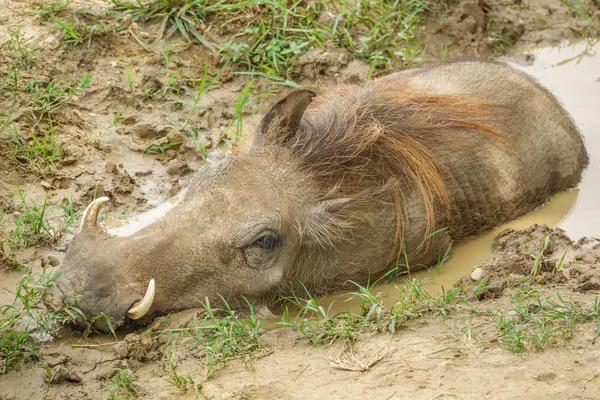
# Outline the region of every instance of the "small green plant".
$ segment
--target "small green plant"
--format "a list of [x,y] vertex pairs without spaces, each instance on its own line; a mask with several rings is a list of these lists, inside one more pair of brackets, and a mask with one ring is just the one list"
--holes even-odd
[[40,338],[54,335],[57,327],[66,322],[70,321],[70,317],[62,315],[53,314],[40,305],[42,296],[46,289],[60,275],[44,268],[40,274],[35,274],[29,269],[19,282],[15,291],[11,293],[15,296],[10,303],[0,306],[0,374],[4,374],[20,360],[38,359],[41,354],[37,344]]
[[177,351],[177,347],[173,339],[172,333],[170,333],[168,346],[169,348],[166,353],[166,366],[172,375],[168,381],[169,385],[170,384],[185,392],[189,384],[194,385],[194,381],[190,373],[186,376],[182,376],[178,373],[177,369],[178,367],[179,355]]
[[27,198],[27,192],[17,188],[17,192],[13,195],[16,200],[14,212],[16,215],[10,229],[6,219],[6,215],[0,214],[0,225],[9,239],[8,244],[13,248],[36,246],[52,243],[59,239],[63,233],[69,231],[70,226],[75,223],[80,213],[75,211],[73,202],[69,201],[57,206],[50,206],[46,198],[41,205]]
[[170,148],[178,146],[182,144],[182,142],[171,142],[173,143],[168,143],[160,145],[147,145],[143,152],[145,154],[149,154],[154,153],[158,154],[167,155],[167,152]]
[[113,399],[120,399],[119,393],[120,394],[130,397],[134,397],[138,391],[137,385],[135,383],[135,377],[130,370],[124,370],[120,368],[113,368],[111,372],[105,379],[107,382],[104,387],[104,390],[110,394]]
[[508,310],[500,312],[497,323],[497,329],[498,333],[496,339],[501,346],[510,351],[518,354],[541,349],[548,346],[557,344],[572,337],[575,324],[592,320],[600,321],[600,300],[597,296],[590,308],[584,308],[562,298],[559,293],[552,297],[543,297],[537,288],[526,285],[513,296],[512,307]]
[[[193,341],[194,345],[202,348],[202,358],[207,365],[206,379],[228,359],[244,357],[247,364],[251,364],[251,355],[261,348],[260,331],[264,321],[256,316],[252,305],[247,301],[249,313],[249,318],[241,318],[236,312],[232,310],[228,303],[223,299],[224,308],[213,308],[210,302],[207,298],[201,305],[207,311],[202,319],[195,318],[187,328],[154,332],[157,334],[168,333],[172,342],[174,333],[182,333]],[[190,377],[181,377],[176,373],[177,361],[176,347],[173,341],[173,347],[167,354],[167,366],[172,372],[171,383],[179,387],[191,382]]]
[[35,120],[40,121],[47,119],[51,119],[53,113],[75,97],[81,95],[89,86],[90,82],[90,78],[89,74],[85,74],[79,79],[74,80],[71,84],[60,80],[52,80],[47,83],[42,82],[36,77],[27,84],[29,91],[28,105],[35,114]]
[[497,51],[502,54],[507,54],[508,50],[513,49],[514,45],[510,40],[502,38],[490,37],[489,39],[492,44]]
[[169,91],[171,91],[178,95],[180,92],[180,88],[173,86],[174,83],[177,79],[180,73],[181,73],[182,67],[177,68],[173,73],[170,69],[171,53],[167,50],[161,48],[161,53],[165,62],[166,70],[166,83],[163,89],[163,94],[165,94]]
[[201,28],[204,24],[203,19],[206,13],[223,7],[223,1],[211,2],[207,2],[203,0],[157,0],[148,2],[144,4],[138,0],[134,3],[120,0],[110,0],[113,4],[112,12],[131,14],[134,21],[147,22],[145,21],[160,20],[160,30],[157,40],[171,37],[175,32],[179,32],[189,43],[194,38],[212,52],[216,51],[214,47],[201,33]]
[[209,107],[199,104],[201,101],[206,91],[219,79],[227,65],[224,65],[212,79],[208,83],[208,65],[205,65],[198,89],[195,94],[189,87],[184,85],[180,88],[186,93],[191,100],[191,102],[187,102],[179,99],[169,101],[165,104],[181,104],[189,110],[185,120],[181,123],[171,120],[168,121],[184,133],[196,111],[210,109]]
[[53,167],[62,157],[62,142],[58,142],[52,122],[49,125],[39,124],[34,125],[34,128],[20,134],[13,125],[11,131],[7,137],[12,140],[12,145],[8,147],[7,152],[14,160],[27,166],[35,170],[42,170],[49,167]]
[[87,51],[91,49],[92,38],[110,33],[111,29],[108,25],[93,25],[78,21],[76,22],[69,22],[52,15],[51,18],[53,23],[44,22],[44,24],[63,31],[63,35],[62,44],[59,53],[64,51],[67,46],[75,47],[83,43],[87,42]]
[[45,21],[67,10],[72,1],[70,0],[63,1],[37,2],[33,3],[37,13],[41,16],[42,20]]
[[543,257],[549,243],[549,238],[548,236],[544,236],[541,247],[540,248],[537,252],[535,256],[534,265],[532,270],[531,273],[532,277],[537,275],[542,264],[544,262]]
[[[567,0],[560,0],[560,3],[570,9],[570,10],[586,20],[591,20],[593,17],[586,11],[584,6],[581,0],[573,0],[575,1]],[[600,3],[597,4],[600,6]]]
[[[10,113],[14,112],[19,98],[19,84],[21,76],[21,70],[17,67],[8,67],[0,83],[0,99],[3,99],[10,95]],[[2,119],[2,125],[0,125],[0,133],[1,135],[16,117],[16,116],[2,112],[0,112],[0,116]]]
[[298,308],[297,317],[294,321],[291,321],[287,307],[282,316],[281,325],[285,327],[291,327],[298,330],[303,335],[314,345],[325,343],[331,343],[340,339],[354,341],[358,332],[355,315],[348,310],[338,313],[332,315],[332,309],[335,302],[332,302],[326,309],[321,305],[307,292],[307,299],[301,299],[295,296],[287,299]]
[[217,141],[218,144],[224,137],[235,123],[235,133],[232,142],[233,145],[239,144],[238,143],[242,137],[243,129],[243,123],[242,114],[245,109],[249,103],[248,97],[251,89],[255,79],[251,79],[248,83],[244,89],[241,96],[238,100],[236,104],[235,111],[233,118],[229,125],[222,132],[220,137]]
[[85,75],[69,84],[59,80],[43,81],[37,74],[24,81],[18,80],[19,74],[13,74],[15,80],[15,88],[9,88],[4,85],[0,86],[0,96],[3,91],[11,91],[13,96],[12,106],[16,112],[19,104],[18,114],[0,114],[0,134],[10,140],[0,142],[0,152],[8,155],[18,163],[31,168],[35,171],[43,171],[49,168],[53,168],[56,162],[62,158],[62,144],[57,137],[54,121],[54,115],[58,110],[75,97],[81,95],[89,85],[89,75]]
[[11,64],[13,68],[23,68],[27,70],[30,68],[35,58],[36,51],[32,47],[25,38],[22,32],[22,26],[19,26],[17,29],[9,34],[10,39],[0,45],[0,49],[4,51],[8,51],[12,56]]

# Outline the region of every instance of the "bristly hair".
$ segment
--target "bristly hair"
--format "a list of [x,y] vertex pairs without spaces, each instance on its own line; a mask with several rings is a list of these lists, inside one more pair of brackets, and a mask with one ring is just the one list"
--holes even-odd
[[[299,130],[295,135],[282,137],[285,145],[299,161],[300,168],[307,171],[322,186],[328,197],[343,196],[353,196],[369,187],[375,189],[387,184],[389,197],[394,206],[397,226],[395,241],[398,245],[403,237],[404,203],[403,192],[417,190],[426,210],[426,237],[434,231],[437,211],[450,215],[451,209],[445,181],[452,178],[430,149],[430,145],[442,141],[452,141],[452,135],[447,134],[450,128],[465,129],[509,141],[503,134],[487,123],[493,119],[497,122],[503,113],[495,104],[468,100],[454,96],[438,95],[419,95],[390,86],[388,82],[380,80],[357,87],[343,87],[334,92],[318,96],[304,115]],[[396,184],[389,186],[389,178],[396,179]]]

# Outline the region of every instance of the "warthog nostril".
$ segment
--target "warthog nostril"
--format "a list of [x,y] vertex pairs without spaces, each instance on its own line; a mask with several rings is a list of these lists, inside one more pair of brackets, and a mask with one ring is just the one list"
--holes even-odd
[[139,319],[146,315],[150,308],[154,300],[155,292],[155,283],[154,279],[151,279],[148,286],[147,290],[143,298],[132,306],[127,313],[127,316],[131,319]]

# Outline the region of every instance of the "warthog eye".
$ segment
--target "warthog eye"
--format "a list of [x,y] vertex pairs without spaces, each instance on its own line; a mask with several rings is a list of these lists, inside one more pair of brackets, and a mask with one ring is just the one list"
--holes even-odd
[[255,241],[251,246],[257,247],[262,249],[265,250],[271,250],[277,245],[279,240],[278,237],[271,233],[267,233]]
[[281,242],[280,236],[276,232],[266,231],[261,234],[255,241],[241,249],[249,266],[256,269],[262,269],[269,268],[273,265],[271,263],[274,250]]

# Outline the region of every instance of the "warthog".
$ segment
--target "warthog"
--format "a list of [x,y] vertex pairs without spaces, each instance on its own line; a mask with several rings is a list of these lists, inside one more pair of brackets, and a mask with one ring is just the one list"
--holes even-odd
[[198,306],[198,299],[219,302],[225,298],[233,309],[247,310],[246,299],[259,314],[266,312],[274,300],[293,291],[303,294],[305,289],[316,295],[341,290],[348,280],[363,284],[376,279],[397,265],[431,265],[445,252],[450,242],[474,235],[523,214],[543,204],[551,194],[576,186],[589,160],[579,130],[555,98],[532,78],[500,63],[469,61],[435,65],[392,74],[358,86],[345,86],[317,95],[311,90],[295,90],[274,104],[263,118],[246,150],[201,167],[184,200],[164,217],[127,238],[111,237],[95,223],[104,198],[91,203],[83,217],[81,231],[73,238],[60,269],[62,273],[47,298],[56,307],[68,298],[89,316],[106,311],[118,326],[133,318],[148,321],[151,317]]

